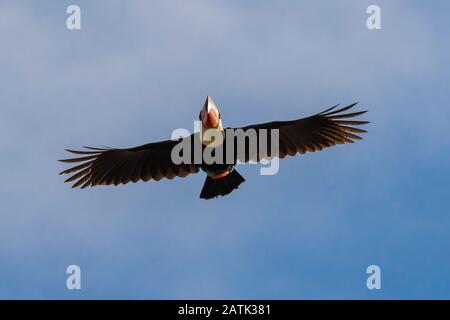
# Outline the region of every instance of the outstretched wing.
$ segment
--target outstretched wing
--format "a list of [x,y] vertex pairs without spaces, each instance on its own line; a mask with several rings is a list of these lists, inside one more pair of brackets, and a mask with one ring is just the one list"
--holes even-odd
[[136,182],[140,180],[147,181],[151,179],[158,181],[163,178],[173,179],[175,176],[184,177],[189,174],[198,172],[199,168],[192,164],[174,164],[171,159],[171,152],[174,146],[182,140],[175,141],[170,140],[152,143],[128,149],[98,148],[84,147],[89,150],[80,151],[76,150],[66,150],[66,151],[83,156],[77,158],[58,160],[65,163],[81,163],[76,166],[63,171],[59,174],[74,174],[64,182],[70,182],[75,181],[72,187],[79,187],[84,188],[89,186],[117,184],[125,184],[131,181]]
[[[352,143],[356,140],[363,139],[358,134],[367,132],[356,127],[370,122],[366,121],[358,121],[350,119],[361,115],[368,111],[344,113],[354,107],[358,103],[354,103],[343,108],[336,110],[337,105],[313,116],[301,119],[289,121],[278,121],[252,125],[240,128],[245,132],[251,129],[255,129],[258,143],[258,147],[252,151],[248,146],[250,139],[245,140],[245,155],[241,155],[237,152],[237,159],[242,162],[255,161],[276,156],[275,151],[272,156],[271,139],[271,130],[278,129],[279,137],[279,152],[277,156],[281,158],[288,156],[292,156],[301,153],[320,151],[325,148],[339,144]],[[261,156],[259,149],[261,136],[260,129],[267,129],[267,156]]]

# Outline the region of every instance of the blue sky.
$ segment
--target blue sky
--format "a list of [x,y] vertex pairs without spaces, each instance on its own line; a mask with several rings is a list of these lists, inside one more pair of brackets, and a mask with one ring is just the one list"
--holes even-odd
[[[420,1],[224,1],[3,1],[0,5],[0,87],[1,212],[0,237],[0,298],[82,298],[195,299],[200,298],[305,299],[450,298],[450,201],[448,196],[450,167],[449,108],[450,53],[449,2],[436,0],[431,7]],[[290,119],[311,115],[337,103],[360,101],[360,107],[371,110],[365,118],[371,121],[364,141],[281,161],[278,175],[261,177],[257,166],[242,166],[238,169],[247,181],[228,197],[206,202],[198,198],[205,177],[201,174],[178,180],[72,190],[57,173],[65,167],[55,160],[65,157],[63,149],[86,145],[126,147],[168,138],[175,127],[191,129],[206,95],[211,95],[221,110],[225,125],[236,126],[264,121]],[[66,6],[75,3],[82,8],[82,30],[70,31],[66,28]],[[376,3],[381,7],[382,30],[370,31],[366,28],[366,6]],[[366,268],[373,263],[382,267],[382,290],[366,289]],[[82,271],[82,290],[66,290],[67,265],[78,264]]]

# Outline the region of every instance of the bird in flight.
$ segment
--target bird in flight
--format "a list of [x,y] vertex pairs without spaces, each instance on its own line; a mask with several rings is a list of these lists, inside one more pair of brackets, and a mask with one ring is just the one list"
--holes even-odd
[[[158,181],[164,178],[171,179],[197,173],[201,170],[208,174],[199,198],[208,199],[229,194],[246,180],[236,171],[236,163],[259,162],[263,159],[280,158],[318,151],[340,144],[350,143],[362,139],[358,134],[367,132],[357,127],[370,122],[351,119],[368,111],[364,111],[345,113],[358,103],[354,103],[339,109],[337,105],[324,111],[309,117],[288,121],[275,121],[238,128],[224,128],[220,111],[209,95],[198,117],[202,124],[200,133],[195,133],[187,137],[150,143],[128,149],[84,147],[85,150],[65,150],[79,156],[75,158],[59,160],[64,163],[76,163],[77,165],[61,172],[60,174],[72,174],[65,182],[74,182],[73,187],[85,188],[89,186],[126,184],[132,182],[153,180]],[[177,154],[182,156],[187,155],[184,161],[174,161],[175,149],[183,144],[189,146]],[[245,134],[240,150],[237,135],[228,135],[228,132],[238,132]],[[202,155],[208,149],[215,161],[206,161]],[[213,130],[220,135],[206,135],[207,130]],[[266,143],[266,152],[261,152],[263,143]],[[277,139],[275,145],[272,138],[275,131]],[[200,150],[200,159],[196,158],[196,150]],[[228,144],[232,138],[234,143]],[[218,136],[223,138],[216,141]],[[252,148],[252,143],[257,145]],[[189,156],[189,151],[194,151]],[[255,139],[251,139],[252,134]],[[196,149],[196,145],[201,147]]]

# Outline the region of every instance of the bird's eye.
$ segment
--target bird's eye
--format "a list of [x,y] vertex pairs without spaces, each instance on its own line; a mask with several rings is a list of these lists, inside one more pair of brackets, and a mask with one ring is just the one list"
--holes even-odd
[[201,122],[201,113],[199,113],[199,119]]
[[219,119],[221,119],[221,113],[219,111]]

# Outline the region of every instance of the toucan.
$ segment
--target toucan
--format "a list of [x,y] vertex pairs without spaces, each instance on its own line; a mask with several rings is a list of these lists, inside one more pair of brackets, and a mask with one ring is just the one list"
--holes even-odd
[[[64,182],[75,182],[72,187],[85,188],[89,186],[126,184],[132,182],[153,180],[158,181],[163,178],[172,179],[204,171],[207,176],[200,195],[201,199],[210,199],[227,195],[240,186],[245,180],[236,170],[236,163],[260,162],[264,159],[283,158],[309,152],[321,151],[325,148],[341,144],[352,143],[363,138],[357,135],[367,131],[357,127],[370,122],[351,119],[368,111],[345,113],[355,106],[357,102],[341,108],[336,105],[315,115],[291,121],[275,121],[238,128],[223,128],[221,112],[211,97],[208,95],[199,115],[202,130],[189,136],[164,141],[154,142],[131,148],[122,149],[106,147],[98,148],[86,147],[82,150],[64,150],[82,157],[58,160],[65,163],[78,163],[74,166],[59,173],[62,174],[73,174]],[[239,153],[235,144],[231,144],[233,151],[227,150],[228,131],[237,131],[244,134],[251,132],[256,138],[257,148],[251,148],[251,138],[243,138],[243,152]],[[174,148],[187,142],[194,154],[187,157],[189,161],[173,161]],[[196,139],[200,141],[200,151],[210,148],[210,155],[218,155],[218,149],[222,148],[221,154],[212,161],[205,161],[201,155],[199,161],[194,161]],[[209,139],[205,138],[207,130],[213,130],[222,134],[222,142],[215,141],[215,135],[209,135]],[[276,151],[271,137],[275,131],[278,138]],[[266,154],[260,153],[261,142],[267,143]],[[230,161],[225,161],[227,155],[233,154]],[[179,154],[184,156],[185,149]]]

